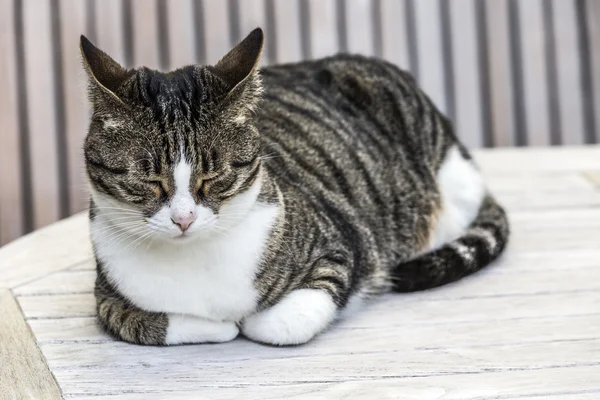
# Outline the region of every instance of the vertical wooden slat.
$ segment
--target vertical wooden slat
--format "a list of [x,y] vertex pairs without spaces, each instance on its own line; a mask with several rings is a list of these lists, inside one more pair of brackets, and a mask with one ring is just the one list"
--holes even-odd
[[406,33],[406,28],[404,23],[406,19],[405,13],[406,9],[406,0],[380,0],[380,7],[382,25],[381,27],[382,33],[382,52],[383,58],[395,64],[404,69],[409,69],[409,45]]
[[30,132],[30,146],[32,177],[33,206],[35,227],[39,228],[59,219],[59,187],[58,162],[56,126],[55,122],[54,87],[52,63],[52,49],[50,19],[50,3],[31,0],[24,0],[23,5],[23,20],[26,61],[25,69],[27,80],[28,111]]
[[485,23],[488,39],[488,57],[491,103],[492,139],[494,146],[507,146],[514,145],[515,127],[514,116],[512,106],[513,98],[512,77],[510,64],[511,58],[509,39],[508,6],[508,0],[484,1],[487,17]]
[[576,0],[576,9],[578,40],[580,53],[581,81],[582,98],[584,119],[584,139],[586,143],[596,143],[595,130],[595,126],[596,122],[594,114],[593,77],[591,55],[589,32],[590,30],[586,13],[586,0]]
[[348,52],[366,55],[374,55],[372,17],[372,12],[371,8],[373,5],[371,0],[345,0],[346,24],[346,29]]
[[583,115],[580,69],[580,58],[576,25],[575,2],[571,0],[552,0],[554,9],[554,24],[556,31],[556,46],[558,81],[561,121],[561,134],[564,144],[582,144],[584,136]]
[[337,21],[336,14],[336,3],[332,0],[325,1],[321,0],[309,0],[310,27],[311,45],[311,55],[313,59],[330,55],[338,51],[338,34],[336,25]]
[[443,69],[444,68],[442,48],[440,4],[438,0],[419,0],[414,2],[415,10],[417,38],[419,65],[419,69],[418,78],[421,86],[425,92],[443,113],[446,109],[446,100],[445,85]]
[[121,0],[94,0],[95,6],[96,21],[97,41],[96,45],[111,56],[116,61],[124,66],[126,59],[124,41],[123,12],[123,4]]
[[509,35],[511,54],[511,66],[513,93],[512,104],[513,112],[515,119],[515,145],[522,146],[526,144],[527,129],[526,122],[526,114],[524,104],[524,88],[523,81],[522,58],[523,53],[522,48],[521,28],[520,19],[520,10],[518,4],[518,0],[511,0],[508,5],[509,27]]
[[465,144],[471,147],[482,147],[483,141],[481,103],[481,91],[479,85],[480,66],[478,64],[475,4],[473,0],[455,0],[448,3],[450,7],[451,42],[452,46],[455,95],[455,123],[457,135],[462,139]]
[[143,65],[153,69],[159,69],[159,49],[157,4],[157,0],[131,0],[132,4],[133,30],[133,48],[134,52],[133,63],[135,67]]
[[600,143],[600,22],[600,3],[596,0],[587,0],[585,4],[585,15],[587,19],[588,35],[590,55],[592,86],[593,111],[593,115],[595,123],[595,139],[596,143]]
[[544,0],[530,0],[518,3],[519,8],[522,56],[522,62],[524,98],[526,121],[527,145],[546,145],[550,143],[548,94],[548,79],[546,72],[545,48],[546,44],[543,21],[543,14]]
[[168,14],[169,44],[168,48],[171,68],[178,68],[186,65],[195,63],[195,43],[192,6],[192,0],[168,0],[167,5],[168,9],[167,16]]
[[0,246],[20,236],[23,232],[23,210],[21,186],[22,182],[20,163],[17,87],[15,56],[16,52],[15,44],[14,7],[14,0],[0,1],[0,55],[0,86],[3,92],[0,98],[0,148],[2,152],[0,160]]
[[230,49],[229,27],[228,8],[228,2],[220,0],[204,0],[204,32],[207,63],[214,64],[224,56]]
[[67,147],[66,151],[69,169],[68,170],[70,212],[75,213],[84,209],[88,202],[85,186],[85,176],[82,147],[87,128],[89,108],[86,98],[86,79],[82,69],[79,47],[79,35],[86,33],[85,24],[86,13],[85,2],[78,0],[60,0],[60,11],[62,54],[63,84],[65,119],[65,124]]
[[275,35],[277,35],[276,49],[277,58],[276,62],[281,63],[297,61],[302,59],[301,31],[300,22],[300,12],[298,0],[277,0],[274,2],[275,10]]

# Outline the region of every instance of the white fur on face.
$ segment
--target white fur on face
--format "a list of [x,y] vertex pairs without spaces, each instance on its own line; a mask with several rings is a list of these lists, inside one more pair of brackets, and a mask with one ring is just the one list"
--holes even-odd
[[[216,223],[217,217],[211,209],[200,204],[196,204],[193,196],[190,190],[191,186],[191,178],[192,168],[190,164],[185,161],[184,157],[181,157],[181,161],[177,164],[174,170],[175,192],[171,200],[149,219],[147,225],[149,229],[154,230],[162,236],[169,238],[189,239],[200,232],[210,230]],[[194,212],[196,219],[182,236],[182,230],[173,221],[174,217],[179,214],[189,214]]]
[[[191,182],[192,166],[183,159],[174,168],[175,193],[168,203],[151,217],[146,219],[142,213],[134,207],[92,190],[92,195],[102,220],[108,225],[115,225],[115,229],[139,237],[147,235],[154,240],[172,240],[183,243],[199,237],[208,237],[222,232],[237,224],[254,205],[260,191],[260,175],[256,183],[247,190],[233,197],[222,205],[217,215],[211,209],[195,202],[191,189]],[[174,215],[194,213],[196,218],[183,235],[180,227],[173,222]]]

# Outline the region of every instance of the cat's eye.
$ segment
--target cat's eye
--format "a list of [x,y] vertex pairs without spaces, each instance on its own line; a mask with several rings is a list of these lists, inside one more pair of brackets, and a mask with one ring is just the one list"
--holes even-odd
[[168,194],[168,188],[164,181],[160,180],[154,180],[150,181],[150,183],[153,187],[153,189],[157,197],[160,198],[166,197]]
[[258,156],[258,154],[251,159],[249,160],[243,160],[235,161],[231,162],[231,166],[234,168],[243,168],[252,165],[257,160]]
[[211,184],[215,179],[215,177],[212,177],[208,178],[202,179],[199,187],[197,192],[198,198],[202,199],[206,197]]

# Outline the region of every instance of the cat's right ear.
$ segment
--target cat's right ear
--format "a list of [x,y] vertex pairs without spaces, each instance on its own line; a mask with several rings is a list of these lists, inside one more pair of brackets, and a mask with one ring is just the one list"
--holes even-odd
[[85,70],[88,74],[91,87],[99,90],[109,95],[121,103],[122,101],[116,93],[120,85],[131,76],[132,72],[127,70],[105,53],[89,41],[85,36],[81,35],[80,40],[80,50]]

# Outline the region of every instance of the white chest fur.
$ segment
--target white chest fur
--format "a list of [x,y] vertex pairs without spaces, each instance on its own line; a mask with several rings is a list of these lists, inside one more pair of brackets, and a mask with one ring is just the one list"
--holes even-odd
[[101,217],[92,222],[92,235],[98,256],[105,266],[105,270],[110,280],[138,307],[150,311],[190,314],[214,320],[237,321],[252,312],[256,306],[257,294],[254,285],[254,277],[269,234],[277,216],[277,207],[255,204],[245,219],[222,236],[217,234],[208,239],[200,239],[183,244],[164,243],[148,247],[144,244],[136,246],[127,241],[116,244],[106,240]]

